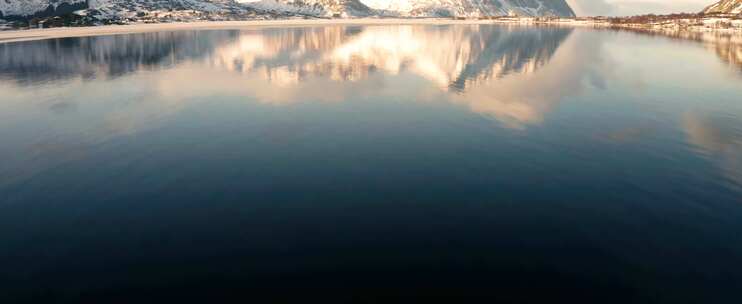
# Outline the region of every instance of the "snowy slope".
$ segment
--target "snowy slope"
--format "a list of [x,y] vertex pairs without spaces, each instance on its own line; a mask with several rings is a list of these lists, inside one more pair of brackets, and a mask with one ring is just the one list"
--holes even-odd
[[564,0],[403,0],[399,1],[387,0],[363,0],[368,5],[373,8],[384,8],[388,10],[398,11],[404,15],[421,16],[434,16],[441,15],[478,17],[479,16],[499,16],[508,15],[531,16],[560,16],[569,17],[574,16],[574,13]]
[[258,10],[261,14],[267,11],[280,14],[286,13],[325,17],[361,17],[378,15],[410,17],[471,17],[512,15],[529,16],[574,16],[573,11],[564,0],[0,0],[0,18],[23,18],[44,17],[69,13],[78,10],[89,8],[92,16],[98,19],[132,18],[138,15],[148,15],[163,11],[177,11],[190,10],[197,14],[201,12],[231,15],[243,15],[247,12]]
[[706,13],[716,13],[737,14],[742,14],[742,0],[723,0],[706,8],[703,12]]
[[91,9],[111,8],[126,10],[157,10],[168,9],[181,10],[185,9],[203,11],[212,11],[227,10],[239,5],[235,1],[231,0],[89,0],[89,5]]
[[373,15],[376,13],[359,0],[258,0],[237,0],[240,2],[257,9],[282,12],[286,12],[316,16],[331,17],[335,16],[352,17],[360,17]]
[[190,10],[204,12],[239,12],[248,9],[234,0],[0,0],[0,17],[9,16],[22,18],[41,17],[70,13],[77,10],[90,9],[99,12],[105,17],[112,17],[125,16],[139,12],[149,12],[163,10]]
[[220,13],[243,13],[249,9],[233,0],[88,0],[90,9],[98,19],[113,19],[125,17],[129,18],[137,14],[151,14],[163,11],[168,11],[172,10],[176,11],[191,10],[195,12]]
[[564,0],[264,0],[260,1],[252,0],[237,0],[243,3],[259,8],[277,11],[290,11],[314,15],[327,16],[338,15],[355,16],[378,15],[408,16],[415,17],[444,17],[453,16],[470,17],[516,15],[525,16],[561,16],[570,17],[576,15]]
[[84,9],[86,6],[86,0],[0,0],[0,18],[15,17],[19,18],[38,17],[71,12],[75,10]]
[[361,0],[371,8],[396,12],[402,15],[419,16],[468,16],[472,17],[485,16],[499,16],[508,15],[531,16],[559,16],[570,17],[576,15],[564,0]]

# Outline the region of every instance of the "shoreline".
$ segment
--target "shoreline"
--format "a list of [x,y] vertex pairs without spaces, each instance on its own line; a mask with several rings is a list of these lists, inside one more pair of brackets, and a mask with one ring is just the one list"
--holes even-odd
[[141,23],[121,25],[111,25],[76,27],[62,27],[39,29],[29,29],[0,31],[0,44],[6,43],[61,38],[140,33],[158,31],[203,30],[285,27],[300,27],[338,25],[421,25],[490,24],[536,26],[552,26],[585,27],[600,29],[613,29],[633,31],[643,31],[661,34],[669,32],[706,33],[721,33],[742,34],[742,27],[724,28],[715,28],[703,26],[687,27],[678,27],[677,24],[668,26],[659,26],[655,24],[616,24],[605,21],[586,19],[550,19],[544,20],[533,18],[466,19],[436,18],[355,18],[351,19],[286,19],[231,21],[208,21],[161,23]]

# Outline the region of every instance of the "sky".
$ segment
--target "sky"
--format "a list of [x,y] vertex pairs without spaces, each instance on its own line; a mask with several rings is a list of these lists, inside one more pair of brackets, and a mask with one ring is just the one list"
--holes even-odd
[[612,16],[647,14],[649,13],[662,14],[678,12],[699,12],[705,7],[719,0],[566,0],[573,8],[577,14],[581,16],[592,15],[614,15]]

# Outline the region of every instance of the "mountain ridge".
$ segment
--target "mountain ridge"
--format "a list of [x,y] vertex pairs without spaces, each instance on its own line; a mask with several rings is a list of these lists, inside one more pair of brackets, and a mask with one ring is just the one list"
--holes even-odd
[[58,15],[71,13],[77,10],[88,8],[88,0],[0,0],[0,19],[28,19],[36,17],[42,17],[52,15]]
[[305,0],[237,0],[246,5],[261,9],[276,10],[290,10],[322,16],[333,17],[347,16],[352,17],[377,15],[382,16],[415,17],[478,17],[514,15],[523,16],[549,16],[574,17],[575,13],[565,0],[395,0]]
[[169,21],[156,16],[168,15],[191,16],[182,20],[203,20],[203,14],[218,15],[216,19],[224,20],[224,16],[228,16],[234,20],[283,16],[334,17],[365,17],[374,16],[399,17],[483,17],[517,15],[522,16],[548,16],[575,17],[574,12],[565,0],[401,0],[397,1],[385,0],[0,0],[0,19],[12,20],[16,19],[27,20],[64,15],[79,11],[84,15],[100,21],[113,20],[136,21],[145,16],[151,21]]
[[574,17],[575,13],[565,0],[401,0],[397,1],[387,0],[360,0],[370,7],[380,10],[398,12],[403,16],[420,17],[468,17],[501,16],[513,15],[522,16],[551,16]]
[[101,14],[100,18],[112,18],[159,10],[192,10],[202,12],[230,12],[251,10],[249,8],[233,0],[0,0],[0,18],[11,19],[30,19],[38,17],[48,17],[66,14],[81,10],[89,10]]
[[364,17],[377,14],[374,10],[370,8],[359,0],[264,0],[260,1],[246,0],[237,0],[247,6],[263,10],[281,12],[285,12],[322,17]]

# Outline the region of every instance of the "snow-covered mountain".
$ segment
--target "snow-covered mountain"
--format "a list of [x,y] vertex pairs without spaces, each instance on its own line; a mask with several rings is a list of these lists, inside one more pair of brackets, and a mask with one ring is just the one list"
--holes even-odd
[[376,15],[422,17],[472,17],[513,15],[526,16],[555,16],[572,17],[576,15],[565,0],[238,0],[238,1],[257,8],[278,11],[289,11],[321,16],[361,16]]
[[742,0],[723,0],[706,8],[703,12],[708,14],[713,13],[738,14],[742,14]]
[[372,8],[389,12],[396,12],[403,16],[436,17],[454,16],[467,17],[494,16],[514,15],[523,16],[554,16],[571,17],[576,16],[574,12],[565,0],[360,0],[365,4]]
[[0,18],[29,18],[47,16],[51,15],[69,13],[78,10],[83,9],[87,7],[87,0],[0,0]]
[[88,0],[89,8],[97,12],[106,17],[124,17],[137,14],[148,14],[154,11],[181,10],[191,10],[200,12],[215,13],[226,13],[233,12],[238,13],[247,9],[246,7],[238,3],[234,0]]
[[233,0],[0,0],[0,18],[16,18],[29,19],[35,17],[45,17],[70,13],[77,10],[88,9],[96,13],[103,18],[109,18],[124,17],[139,14],[147,14],[157,11],[167,11],[174,10],[178,11],[187,10],[210,13],[240,13],[251,9]]
[[237,0],[240,2],[252,7],[263,10],[294,13],[308,15],[326,17],[361,17],[374,15],[375,12],[359,0],[257,0]]
[[247,16],[264,15],[303,15],[321,17],[360,17],[380,15],[385,16],[416,17],[472,17],[513,15],[526,16],[560,16],[571,17],[575,14],[565,0],[0,0],[0,18],[9,19],[17,18],[28,19],[35,17],[45,17],[70,13],[77,10],[88,9],[91,16],[99,20],[112,19],[134,19],[138,16],[156,15],[162,12],[181,11],[189,10],[196,14],[217,14],[223,16],[240,16],[235,19]]

